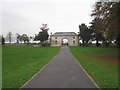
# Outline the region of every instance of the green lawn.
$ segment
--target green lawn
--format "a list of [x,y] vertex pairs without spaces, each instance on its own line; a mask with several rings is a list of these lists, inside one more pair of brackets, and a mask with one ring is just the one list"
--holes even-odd
[[2,56],[3,54],[2,66],[3,64],[3,71],[2,84],[3,82],[2,87],[5,88],[18,88],[20,87],[27,81],[36,73],[46,64],[57,54],[60,49],[60,47],[28,47],[12,46],[5,46],[1,49],[3,49]]
[[72,53],[78,61],[88,73],[98,85],[101,88],[118,88],[118,49],[116,48],[104,48],[88,47],[70,47]]
[[1,90],[2,86],[2,46],[0,46],[0,90]]

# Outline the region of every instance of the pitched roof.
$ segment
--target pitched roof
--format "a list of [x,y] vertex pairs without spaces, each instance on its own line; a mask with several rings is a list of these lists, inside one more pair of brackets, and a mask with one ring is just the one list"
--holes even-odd
[[78,35],[74,32],[57,32],[52,35],[54,36],[67,36],[65,35],[70,36],[74,36]]

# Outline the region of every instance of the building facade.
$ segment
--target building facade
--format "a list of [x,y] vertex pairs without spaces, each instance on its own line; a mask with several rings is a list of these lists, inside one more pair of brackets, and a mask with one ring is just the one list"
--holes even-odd
[[50,40],[51,46],[62,46],[63,44],[63,39],[67,39],[69,41],[67,42],[68,46],[78,46],[79,42],[78,44],[79,39],[77,34],[74,32],[58,32],[54,33],[54,34],[50,36]]

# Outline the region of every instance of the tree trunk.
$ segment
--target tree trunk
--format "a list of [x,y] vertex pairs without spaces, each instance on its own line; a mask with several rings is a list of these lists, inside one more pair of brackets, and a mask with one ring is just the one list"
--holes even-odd
[[99,42],[97,38],[96,40],[96,44],[100,43]]
[[99,47],[100,45],[99,41],[98,40],[97,38],[96,41],[96,47]]
[[85,44],[84,38],[82,41],[83,45]]

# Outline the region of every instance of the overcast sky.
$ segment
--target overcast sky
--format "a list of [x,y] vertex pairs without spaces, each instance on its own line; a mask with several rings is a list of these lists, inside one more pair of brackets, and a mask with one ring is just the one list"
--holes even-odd
[[17,33],[21,34],[25,33],[29,35],[34,36],[34,34],[36,34],[41,30],[39,29],[43,23],[47,23],[49,28],[49,33],[60,32],[76,32],[76,34],[79,30],[78,25],[80,25],[82,23],[89,25],[89,21],[90,23],[92,19],[90,15],[92,10],[93,10],[93,6],[95,2],[95,0],[4,0],[0,2],[0,9],[0,28],[2,31],[3,35],[6,35],[10,30],[13,34]]

